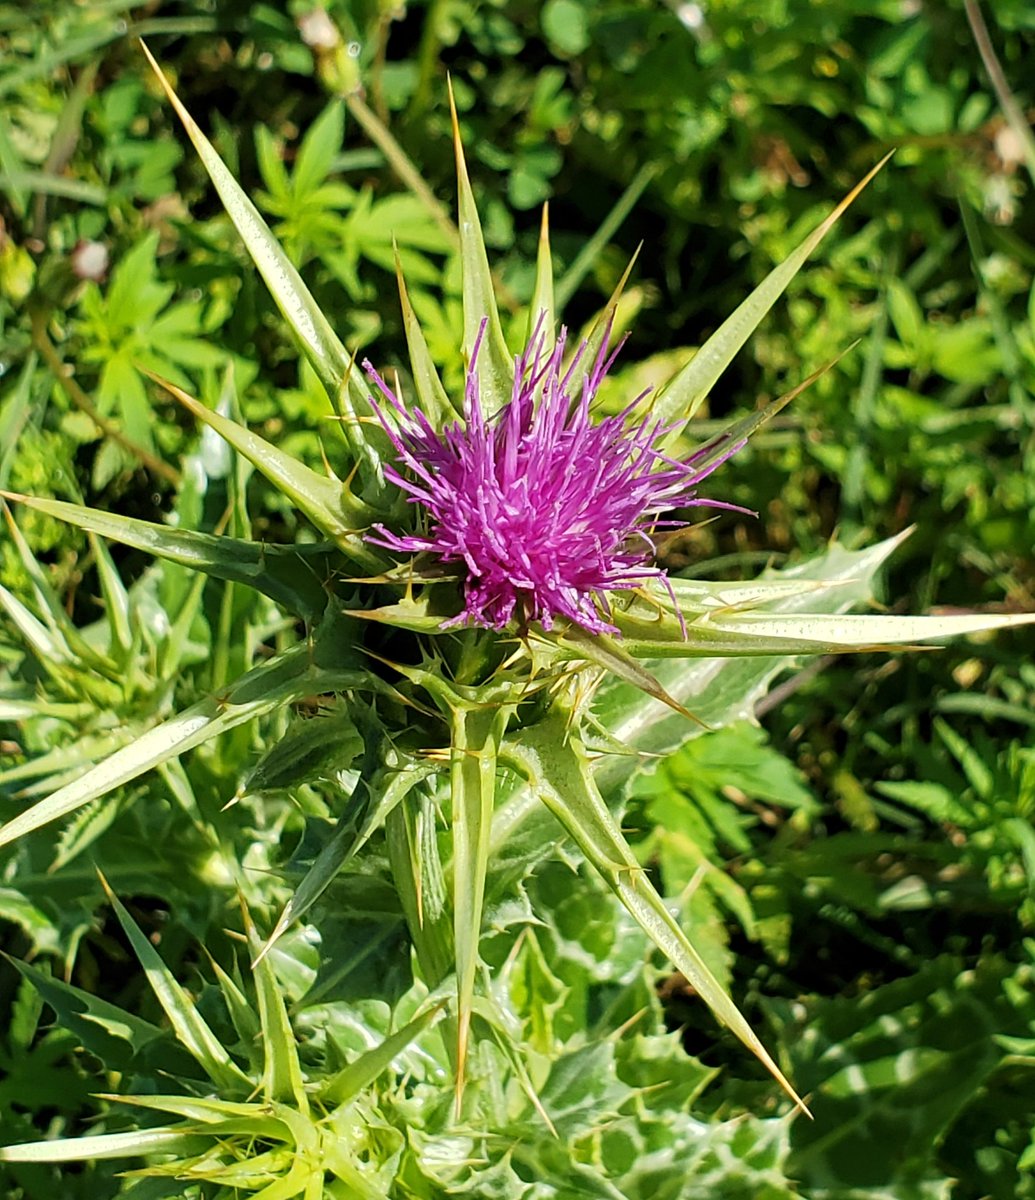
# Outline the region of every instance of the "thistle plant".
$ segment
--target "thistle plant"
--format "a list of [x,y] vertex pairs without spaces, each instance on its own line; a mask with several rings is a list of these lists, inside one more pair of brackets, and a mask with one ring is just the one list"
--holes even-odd
[[[815,563],[745,583],[709,583],[670,576],[656,563],[659,538],[700,506],[727,510],[715,471],[810,380],[694,449],[685,449],[686,427],[730,361],[878,166],[743,303],[659,392],[630,397],[618,415],[600,415],[597,394],[621,347],[611,335],[622,284],[584,340],[570,341],[556,314],[545,213],[532,295],[513,341],[505,336],[454,113],[463,285],[464,395],[450,396],[438,375],[400,274],[398,286],[411,369],[406,384],[350,357],[261,217],[156,67],[163,84],[248,251],[335,408],[351,460],[348,477],[318,473],[168,381],[158,381],[299,509],[318,533],[313,545],[281,546],[153,524],[54,500],[12,497],[33,509],[210,576],[250,587],[280,607],[305,633],[208,697],[148,728],[0,828],[3,845],[74,813],[236,726],[320,696],[325,715],[294,721],[241,782],[235,798],[335,778],[343,804],[335,827],[264,940],[252,945],[262,1019],[284,1046],[291,1038],[267,962],[278,940],[370,845],[383,846],[410,936],[421,995],[444,999],[410,1018],[403,1040],[348,1068],[362,1087],[435,1017],[453,1076],[455,1120],[462,1123],[478,1040],[505,1039],[481,951],[488,907],[508,884],[507,851],[546,813],[557,825],[539,840],[539,861],[563,833],[710,1010],[760,1059],[798,1105],[801,1101],[639,863],[619,825],[623,787],[651,756],[671,750],[701,727],[748,714],[774,674],[799,656],[906,645],[1029,622],[1031,616],[893,616],[844,613],[868,597],[872,577],[895,543],[853,553],[836,546]],[[249,1100],[254,1083],[224,1047],[217,1052],[180,994],[165,987],[163,1004],[176,1032],[203,1049],[216,1099],[140,1101],[186,1120],[166,1141],[127,1138],[111,1152],[184,1154],[168,1172],[282,1196],[317,1195],[324,1167],[355,1194],[384,1195],[384,1180],[362,1180],[332,1147],[354,1135],[332,1123],[306,1141],[311,1101],[333,1116],[356,1092],[307,1084],[291,1054],[263,1066],[264,1105]],[[235,1173],[227,1158],[207,1158],[206,1133],[224,1147],[250,1129],[259,1137],[294,1146],[275,1189],[276,1163]],[[245,1021],[243,992],[220,976],[226,1007]],[[0,1158],[45,1157],[45,1150],[13,1146]],[[322,1166],[292,1175],[293,1156]],[[511,1056],[508,1067],[527,1084],[526,1069]]]

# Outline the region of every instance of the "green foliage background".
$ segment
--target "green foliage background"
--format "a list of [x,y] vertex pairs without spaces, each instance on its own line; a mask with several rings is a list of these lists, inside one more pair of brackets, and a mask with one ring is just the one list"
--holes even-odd
[[[715,478],[722,496],[760,512],[703,525],[668,549],[669,565],[730,579],[819,550],[835,532],[850,546],[917,526],[892,563],[885,595],[902,612],[942,606],[1035,608],[1035,219],[1022,148],[998,111],[961,5],[884,0],[734,0],[700,5],[610,0],[326,4],[341,44],[314,52],[301,38],[307,3],[0,3],[0,366],[0,486],[162,520],[180,484],[179,520],[213,530],[224,518],[274,542],[310,537],[280,496],[236,466],[147,380],[144,367],[233,410],[265,437],[315,466],[338,453],[324,394],[297,356],[136,47],[144,35],[347,341],[390,368],[404,359],[391,256],[394,233],[433,356],[454,387],[460,306],[444,72],[451,72],[472,176],[504,300],[527,301],[543,201],[573,325],[597,312],[642,240],[623,316],[631,337],[612,387],[615,404],[681,361],[888,148],[898,151],[728,373],[699,428],[788,389],[857,337],[861,343]],[[489,950],[519,1012],[533,995],[543,1022],[523,1035],[541,1053],[542,1096],[561,1137],[551,1140],[519,1086],[499,1096],[495,1140],[438,1163],[425,1149],[450,1121],[432,1063],[395,1064],[414,1094],[383,1084],[381,1119],[407,1139],[371,1145],[393,1196],[959,1198],[1035,1196],[1035,831],[1035,677],[1026,633],[930,654],[824,661],[765,700],[762,730],[739,724],[696,739],[638,784],[625,817],[641,853],[816,1114],[816,1122],[782,1120],[778,1090],[645,950],[642,937],[567,849],[531,872],[517,845],[500,869]],[[267,925],[336,805],[333,789],[270,790],[219,814],[273,729],[246,726],[139,784],[149,802],[92,805],[57,835],[37,834],[0,864],[1,944],[14,957],[152,1023],[162,1020],[92,868],[97,864],[212,1022],[230,1027],[201,946],[231,971],[242,926],[236,886]],[[177,705],[220,687],[285,632],[273,607],[214,584],[195,595],[185,572],[113,549],[114,564],[152,618],[126,679],[98,678],[87,657],[44,715],[21,721],[18,704],[44,687],[10,620],[0,626],[0,817],[76,770],[70,731],[110,745]],[[377,862],[336,882],[309,923],[281,942],[275,966],[309,1070],[330,1069],[414,1015],[401,913]],[[153,1089],[177,1064],[130,1033],[101,1039],[60,988],[43,994],[8,966],[0,969],[0,1140],[118,1128],[123,1115],[90,1093]],[[19,526],[89,647],[107,562],[102,549],[44,515],[20,512]],[[88,1168],[8,1167],[6,1196],[222,1195],[202,1184],[125,1182],[104,1162]],[[989,15],[992,38],[1021,107],[1028,109],[1035,10],[1024,0],[1001,0]],[[0,543],[0,583],[24,599],[34,593],[12,536]],[[399,176],[398,147],[443,207],[437,212]],[[105,245],[110,266],[85,281],[76,245]]]

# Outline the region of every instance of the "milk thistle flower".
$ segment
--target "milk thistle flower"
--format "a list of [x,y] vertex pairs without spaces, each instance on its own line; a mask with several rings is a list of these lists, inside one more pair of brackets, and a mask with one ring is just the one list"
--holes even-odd
[[467,570],[463,610],[447,624],[470,622],[501,631],[515,616],[523,625],[536,620],[548,631],[560,616],[593,633],[614,633],[607,592],[637,589],[653,578],[668,584],[663,571],[649,562],[656,550],[653,531],[680,523],[660,516],[676,507],[706,506],[747,511],[729,503],[696,497],[695,487],[744,443],[734,441],[719,455],[705,458],[706,447],[682,462],[661,453],[659,442],[672,429],[649,415],[635,421],[632,414],[650,392],[642,392],[621,413],[595,420],[592,406],[622,344],[611,349],[606,335],[579,384],[575,373],[589,350],[584,341],[565,366],[566,330],[548,352],[541,317],[524,351],[516,357],[512,395],[500,412],[486,415],[480,398],[478,359],[485,328],[484,320],[467,369],[462,422],[455,421],[438,432],[419,408],[409,409],[367,361],[363,365],[397,420],[393,425],[380,404],[374,403],[403,470],[388,464],[384,473],[429,517],[427,532],[401,535],[377,524],[370,541],[396,551],[432,554],[447,563],[463,563]]
[[[698,485],[811,380],[745,416],[681,461],[670,448],[744,343],[878,166],[754,290],[653,397],[648,416],[636,416],[641,395],[616,416],[597,416],[594,402],[617,352],[607,346],[624,276],[589,339],[567,360],[565,336],[553,343],[554,286],[545,212],[529,308],[539,321],[516,359],[507,345],[455,115],[462,306],[461,349],[469,364],[461,414],[451,404],[400,276],[400,302],[417,402],[411,407],[368,366],[376,403],[326,316],[248,197],[158,72],[231,218],[339,416],[350,467],[346,477],[318,472],[168,381],[162,385],[258,470],[314,526],[319,540],[284,546],[134,519],[49,498],[19,497],[34,510],[261,594],[291,617],[277,631],[306,630],[295,644],[278,645],[242,675],[157,724],[149,718],[101,762],[89,736],[74,751],[85,768],[0,826],[0,848],[71,814],[228,731],[279,712],[268,749],[241,782],[239,795],[328,785],[328,804],[343,803],[338,822],[286,905],[255,961],[277,1037],[258,1083],[220,1046],[187,995],[162,984],[168,1016],[236,1113],[260,1090],[263,1121],[284,1124],[284,1153],[260,1154],[262,1171],[285,1170],[293,1190],[321,1188],[328,1168],[350,1189],[369,1192],[367,1143],[352,1130],[369,1101],[357,1094],[372,1059],[361,1055],[317,1091],[317,1127],[309,1098],[321,1084],[303,1080],[267,951],[381,835],[370,872],[388,870],[408,929],[421,986],[435,998],[452,974],[456,1112],[473,1138],[509,1141],[514,1125],[479,1135],[478,1123],[513,1086],[496,1078],[494,1064],[515,1063],[522,1094],[534,1099],[545,1051],[537,1042],[533,1072],[521,1067],[519,994],[505,979],[484,994],[486,967],[501,946],[500,889],[556,852],[556,834],[530,822],[543,806],[658,949],[802,1108],[802,1102],[629,846],[615,810],[637,770],[683,743],[688,702],[715,724],[744,717],[790,656],[868,649],[1030,623],[1032,614],[923,616],[845,613],[868,596],[872,575],[897,542],[851,552],[835,546],[812,562],[746,582],[670,579],[652,562],[655,535],[689,506],[735,507],[697,496]],[[238,1161],[195,1157],[200,1109],[215,1115],[217,1102],[202,1098],[179,1125],[84,1140],[83,1155],[172,1150],[182,1132],[192,1158],[159,1167],[234,1185],[255,1141],[242,1117],[229,1135],[218,1120],[208,1126]],[[15,534],[41,613],[0,592],[1,605],[69,693],[83,646],[24,540]],[[108,631],[81,661],[90,688],[135,676],[139,644],[126,618],[152,611],[151,597],[138,609],[98,544],[97,567],[109,604]],[[479,1059],[477,1104],[462,1106],[469,1041],[488,1027],[501,1054]],[[420,1038],[440,1006],[430,1007],[371,1052],[377,1073],[408,1037]],[[68,1160],[67,1141],[0,1148],[0,1161]],[[385,549],[450,565],[448,572],[388,564]],[[507,631],[503,638],[437,636],[464,622]],[[177,634],[161,662],[175,672],[184,639]],[[193,606],[171,624],[186,630],[203,599],[192,587]],[[453,604],[448,574],[461,578],[464,599]],[[510,962],[535,945],[520,933]],[[314,696],[334,715],[306,716]],[[185,1115],[183,1096],[168,1100],[170,1114]],[[512,639],[535,621],[543,636]],[[386,1163],[373,1190],[391,1189]],[[400,520],[400,494],[410,499],[410,520]],[[420,1052],[437,1065],[442,1045]],[[481,955],[490,925],[495,953]],[[658,611],[666,591],[675,611]]]

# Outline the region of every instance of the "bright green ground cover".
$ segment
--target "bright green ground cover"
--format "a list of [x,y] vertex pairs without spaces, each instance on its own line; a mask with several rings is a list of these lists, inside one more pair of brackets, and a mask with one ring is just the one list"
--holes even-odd
[[[546,199],[567,319],[576,326],[598,312],[642,239],[622,318],[632,331],[613,401],[669,373],[889,148],[898,152],[727,373],[700,427],[782,393],[858,337],[862,341],[715,478],[724,497],[760,510],[760,520],[726,516],[668,547],[669,567],[733,580],[819,552],[835,532],[849,548],[917,526],[892,560],[884,595],[895,607],[1035,608],[1035,230],[1025,146],[1002,117],[961,5],[924,9],[889,0],[681,5],[553,0],[547,4],[327,5],[343,40],[313,57],[298,28],[309,5],[59,3],[0,5],[0,321],[0,486],[134,515],[283,542],[312,537],[294,510],[258,478],[248,476],[140,371],[149,368],[216,405],[221,396],[257,432],[314,466],[339,452],[325,397],[298,357],[134,42],[142,34],[290,253],[346,343],[392,366],[404,355],[390,244],[394,233],[431,352],[450,387],[462,377],[454,336],[460,315],[445,71],[450,70],[499,291],[515,310],[529,300],[541,203]],[[265,934],[337,811],[333,780],[259,792],[222,812],[281,721],[255,721],[2,853],[1,946],[22,965],[0,968],[0,1142],[111,1133],[159,1123],[92,1094],[206,1093],[206,1077],[241,1104],[259,1077],[283,1100],[298,1072],[346,1107],[327,1140],[348,1147],[358,1180],[328,1195],[527,1197],[1028,1197],[1035,1163],[1035,753],[1031,635],[1023,631],[920,655],[833,659],[765,700],[762,732],[742,722],[697,738],[636,784],[622,822],[709,961],[814,1109],[816,1121],[788,1120],[781,1091],[686,991],[569,846],[543,856],[518,838],[495,861],[481,949],[524,1059],[483,1037],[476,1068],[500,1083],[456,1126],[445,1044],[412,1028],[363,1081],[334,1074],[420,1015],[400,903],[388,883],[384,841],[331,887],[252,979],[237,888]],[[272,604],[113,547],[114,565],[138,598],[123,674],[111,679],[90,662],[102,597],[118,603],[103,548],[46,516],[20,510],[19,529],[85,640],[48,676],[8,612],[0,626],[0,817],[5,821],[136,730],[222,686],[293,633]],[[249,1113],[266,1166],[230,1186],[118,1176],[144,1160],[0,1167],[9,1197],[252,1196],[293,1162],[293,1131]],[[182,1050],[140,964],[141,944],[155,949],[231,1056]],[[1021,110],[1030,108],[1031,5],[997,2],[989,33]],[[40,598],[13,536],[4,535],[0,583],[31,609]],[[96,282],[75,248],[94,241],[110,255]],[[443,208],[408,187],[400,148]],[[126,908],[120,913],[99,884],[98,866]]]

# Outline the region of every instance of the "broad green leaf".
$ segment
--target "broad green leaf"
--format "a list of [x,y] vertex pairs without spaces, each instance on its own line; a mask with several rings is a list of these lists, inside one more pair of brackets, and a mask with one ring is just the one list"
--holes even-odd
[[[921,961],[917,972],[853,996],[811,997],[805,1004],[776,1001],[771,1007],[802,1081],[816,1097],[816,1121],[793,1126],[790,1170],[808,1196],[836,1178],[841,1194],[873,1194],[871,1189],[884,1185],[883,1195],[899,1197],[912,1194],[912,1182],[939,1165],[938,1147],[962,1115],[974,1111],[974,1104],[1006,1057],[1000,1038],[1007,1029],[1019,1029],[1030,1021],[1030,973],[994,953],[971,962],[945,954]],[[1025,1084],[999,1093],[1000,1097],[1025,1095],[1023,1110],[1030,1112],[1030,1088]],[[1021,1179],[1011,1171],[1003,1195],[1010,1196]],[[896,1150],[895,1161],[889,1165],[886,1152],[892,1128]],[[1010,1013],[1010,994],[1017,996],[1015,1013]]]
[[800,579],[763,578],[747,582],[712,581],[669,577],[666,586],[652,583],[647,589],[659,610],[671,611],[670,586],[683,613],[717,608],[730,610],[747,607],[753,608],[824,591],[838,586],[837,581]]
[[455,944],[458,1012],[457,1029],[456,1101],[458,1113],[462,1098],[481,929],[497,771],[497,756],[501,739],[514,706],[501,704],[489,707],[455,707],[451,712],[450,777],[452,808],[454,937]]
[[451,87],[449,94],[456,164],[463,287],[464,332],[463,347],[465,361],[469,364],[482,324],[486,323],[477,365],[483,412],[496,413],[511,397],[514,375],[514,363],[503,335],[482,229],[467,171]]
[[14,959],[7,959],[23,977],[29,981],[54,1012],[60,1025],[74,1034],[84,1048],[99,1058],[110,1070],[124,1070],[145,1047],[167,1036],[160,1028],[104,1000],[49,974],[30,964]]
[[[709,658],[694,660],[646,660],[646,665],[675,699],[688,705],[706,724],[717,727],[738,719],[752,719],[756,705],[776,675],[794,665],[794,658],[788,656]],[[806,611],[834,613],[871,600],[874,574],[905,538],[901,535],[861,551],[847,551],[836,544],[817,557],[799,565],[762,576],[781,582],[818,581],[826,585],[820,590],[785,596],[771,605],[771,609],[791,613]],[[619,743],[643,754],[668,754],[695,732],[677,714],[624,684],[609,681],[600,686],[594,712]],[[651,761],[608,755],[597,766],[597,783],[606,795]]]
[[362,782],[339,819],[329,840],[319,853],[287,904],[259,954],[257,962],[265,956],[288,928],[311,908],[342,869],[366,843],[374,832],[383,825],[399,803],[418,784],[437,771],[434,765],[410,760],[370,783],[373,796],[360,798],[359,793],[366,785]]
[[320,780],[337,780],[363,751],[364,742],[347,707],[340,705],[329,711],[322,711],[313,716],[296,717],[274,744],[268,747],[239,788],[238,797],[245,795],[261,795],[298,787],[303,784]]
[[11,495],[21,504],[98,535],[144,551],[149,554],[218,578],[247,584],[284,607],[310,621],[316,621],[323,613],[329,596],[323,585],[332,570],[329,551],[322,547],[281,547],[165,526],[56,500]]
[[523,730],[521,738],[503,742],[499,758],[518,771],[578,845],[657,948],[663,952],[683,975],[716,1016],[758,1057],[800,1109],[808,1110],[676,921],[631,850],[593,780],[590,762],[575,731],[567,729],[564,715],[557,711],[536,726]]
[[340,101],[332,101],[308,128],[300,144],[291,176],[291,185],[296,197],[303,197],[321,184],[330,173],[335,157],[340,151],[344,136],[344,107]]
[[726,368],[815,249],[859,194],[890,159],[890,153],[874,167],[784,261],[776,267],[660,392],[652,406],[652,415],[665,425],[675,424],[662,446],[670,445],[679,435],[682,425],[694,415]]
[[371,415],[366,394],[352,373],[352,360],[304,283],[257,210],[181,102],[147,47],[140,43],[165,93],[181,120],[249,254],[263,277],[274,299],[328,392],[349,415],[344,431],[360,462],[360,469],[367,475],[379,476],[378,459],[369,442],[361,419]]
[[320,1102],[326,1107],[347,1104],[373,1083],[391,1064],[392,1060],[406,1048],[443,1010],[440,1002],[429,1007],[374,1048],[362,1054],[354,1061],[323,1082],[320,1089]]
[[[640,772],[651,769],[659,756],[670,754],[698,732],[681,714],[620,679],[610,678],[601,683],[594,697],[593,718],[608,734],[611,745],[624,747],[625,752],[602,755],[594,764],[596,784],[610,798]],[[647,660],[646,665],[671,697],[690,707],[701,722],[714,727],[753,717],[755,706],[778,674],[795,664],[793,656],[739,657],[730,658],[670,659]],[[775,610],[793,612],[803,610],[838,612],[870,599],[875,572],[904,539],[904,534],[856,553],[834,545],[821,555],[798,566],[765,575],[750,587],[770,582],[792,586],[770,605]],[[498,805],[493,824],[493,851],[505,848],[521,826],[538,818],[542,807],[529,787],[512,787]],[[697,581],[685,581],[694,588]]]
[[222,1089],[249,1092],[252,1085],[204,1020],[191,998],[174,977],[151,943],[101,875],[101,882],[118,919],[177,1038],[198,1063],[212,1082]]
[[435,987],[454,971],[455,959],[443,869],[436,836],[434,799],[418,791],[409,793],[389,814],[385,823],[386,843],[393,879],[422,971],[430,986]]

